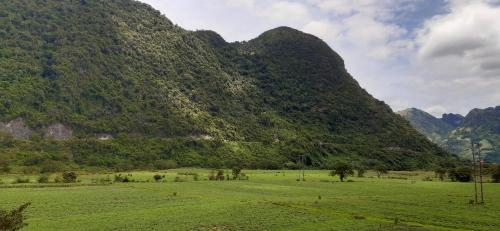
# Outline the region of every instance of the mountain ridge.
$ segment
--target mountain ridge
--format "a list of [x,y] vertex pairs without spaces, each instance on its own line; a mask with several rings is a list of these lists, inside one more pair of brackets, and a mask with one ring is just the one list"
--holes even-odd
[[[500,162],[500,106],[483,109],[472,109],[465,117],[458,114],[443,114],[443,118],[437,118],[419,109],[408,109],[398,113],[410,122],[415,128],[434,142],[450,152],[462,157],[472,159],[470,148],[471,144],[471,140],[480,143],[482,147],[482,151],[486,160],[492,162]],[[435,132],[435,128],[428,124],[437,124],[441,128],[439,133]]]
[[[42,1],[21,0],[7,3],[0,7],[0,64],[0,121],[6,123],[21,118],[34,134],[21,145],[45,160],[74,162],[81,165],[134,166],[138,164],[151,164],[158,160],[173,159],[185,166],[229,166],[244,162],[254,167],[277,168],[287,161],[295,162],[298,156],[307,155],[307,165],[319,167],[329,158],[382,161],[395,169],[425,168],[449,159],[449,155],[418,133],[403,119],[395,115],[385,103],[374,98],[359,85],[346,70],[342,58],[319,38],[288,27],[280,27],[265,32],[251,41],[228,43],[214,31],[188,31],[177,26],[150,6],[130,0]],[[42,139],[54,134],[65,142],[53,143],[52,153],[38,152],[36,146],[51,141]],[[8,142],[0,153],[23,165],[15,156],[24,151]],[[51,134],[45,134],[46,128],[57,125]]]

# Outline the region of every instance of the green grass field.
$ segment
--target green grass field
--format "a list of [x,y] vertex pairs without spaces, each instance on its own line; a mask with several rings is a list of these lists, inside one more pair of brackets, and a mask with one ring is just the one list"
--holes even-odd
[[[152,182],[153,172],[132,172],[132,179],[139,181],[152,181],[142,183],[115,183],[108,185],[91,185],[96,179],[109,177],[113,178],[114,174],[92,174],[80,176],[81,183],[61,186],[49,184],[10,184],[16,175],[0,175],[3,183],[0,187],[0,208],[12,208],[28,201],[32,203],[27,212],[29,225],[23,230],[500,230],[500,184],[485,184],[486,204],[482,206],[469,204],[473,191],[473,184],[431,181],[422,181],[423,177],[432,173],[394,173],[379,180],[371,174],[364,178],[350,177],[354,182],[339,182],[337,177],[329,177],[327,171],[306,171],[306,181],[297,181],[299,171],[280,171],[246,170],[249,181],[228,181],[218,182],[205,180],[209,170],[198,169],[194,170],[180,169],[166,171],[166,182],[158,183]],[[187,182],[173,182],[178,173],[188,171],[200,173],[200,181],[194,181],[192,176],[179,176]],[[32,176],[33,183],[37,176]],[[408,179],[393,179],[399,177]]]

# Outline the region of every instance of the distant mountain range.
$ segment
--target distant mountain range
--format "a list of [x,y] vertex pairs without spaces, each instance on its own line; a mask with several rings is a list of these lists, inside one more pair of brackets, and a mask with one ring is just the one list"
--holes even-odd
[[485,160],[493,162],[500,162],[500,106],[483,109],[474,109],[468,113],[465,117],[458,114],[443,114],[442,118],[437,118],[419,109],[414,108],[406,109],[397,113],[408,120],[414,128],[426,136],[432,141],[448,151],[464,158],[471,158],[471,139],[475,142],[481,142],[481,150],[484,155]]

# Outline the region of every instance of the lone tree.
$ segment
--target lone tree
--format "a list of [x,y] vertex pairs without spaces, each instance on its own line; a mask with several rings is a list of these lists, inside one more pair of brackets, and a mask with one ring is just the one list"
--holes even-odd
[[374,170],[376,171],[378,179],[379,178],[384,174],[387,174],[388,172],[387,167],[385,165],[381,164],[380,164],[376,166]]
[[0,230],[13,231],[19,230],[27,225],[24,221],[26,218],[23,213],[31,203],[25,203],[19,207],[10,211],[8,211],[0,209]]
[[492,179],[494,183],[500,183],[500,165],[497,165],[493,167],[492,175]]
[[350,164],[343,162],[336,162],[332,167],[332,171],[330,172],[330,176],[333,176],[338,175],[339,177],[341,182],[343,182],[346,177],[354,174],[353,168]]

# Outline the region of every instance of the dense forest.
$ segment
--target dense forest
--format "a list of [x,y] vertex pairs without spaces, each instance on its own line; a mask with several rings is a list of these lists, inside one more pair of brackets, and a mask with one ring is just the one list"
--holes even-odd
[[[270,168],[295,167],[300,156],[305,156],[307,166],[321,168],[327,160],[336,159],[355,161],[368,166],[383,163],[394,169],[414,169],[429,168],[455,159],[412,128],[410,124],[391,110],[385,103],[375,99],[359,86],[346,70],[342,58],[320,39],[287,27],[273,29],[250,41],[229,43],[213,31],[188,31],[174,24],[149,6],[132,0],[18,0],[1,2],[0,10],[0,157],[3,163],[35,170],[74,167],[128,169],[145,168],[176,163],[182,166],[227,167],[238,165],[251,168]],[[54,140],[47,131],[53,124],[61,124],[70,136]],[[9,125],[13,120],[26,132],[19,138]]]

